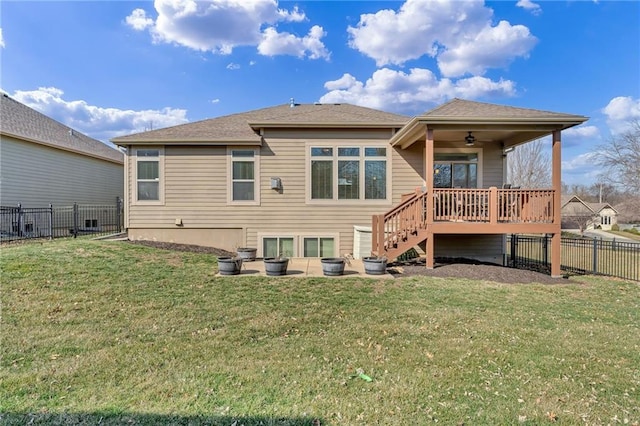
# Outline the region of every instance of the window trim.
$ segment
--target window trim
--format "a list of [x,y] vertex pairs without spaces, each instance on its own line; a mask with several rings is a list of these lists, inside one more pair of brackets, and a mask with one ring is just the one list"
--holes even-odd
[[[260,172],[260,148],[256,148],[244,146],[228,146],[226,151],[227,157],[227,205],[259,206],[260,204],[261,185]],[[233,200],[233,161],[234,163],[233,151],[253,151],[253,157],[236,157],[243,159],[241,161],[252,161],[254,164],[254,200]]]
[[[435,159],[435,154],[468,154],[470,153],[477,154],[478,161],[477,162],[477,189],[483,188],[483,152],[482,148],[463,148],[434,148],[434,160],[433,162],[434,166],[439,163],[448,163],[446,162],[437,162]],[[471,162],[460,162],[458,163],[471,164]],[[434,173],[433,169],[430,173]]]
[[[311,141],[305,141],[305,204],[336,206],[391,205],[393,192],[392,181],[393,148],[389,145],[388,141],[354,139],[334,140],[319,139]],[[338,178],[337,174],[338,162],[341,158],[338,154],[338,148],[359,148],[359,199],[338,199]],[[321,162],[323,158],[327,161],[331,160],[333,164],[333,199],[312,199],[311,161],[315,158],[311,155],[311,148],[333,148],[333,155],[329,157],[317,157]],[[385,159],[386,165],[386,199],[365,199],[366,184],[365,178],[367,158],[373,161]],[[365,148],[386,148],[386,157],[365,157]],[[357,157],[343,156],[343,160],[350,160]]]
[[[133,177],[132,188],[133,196],[132,205],[165,205],[165,178],[164,174],[165,150],[164,146],[146,146],[133,149],[133,158],[134,156],[132,176]],[[138,161],[153,160],[157,158],[158,164],[158,200],[138,200]],[[158,150],[158,157],[138,157],[138,152],[146,150]]]

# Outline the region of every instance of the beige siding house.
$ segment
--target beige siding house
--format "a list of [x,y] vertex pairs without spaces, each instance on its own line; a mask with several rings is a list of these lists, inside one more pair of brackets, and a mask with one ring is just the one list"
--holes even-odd
[[[427,266],[433,266],[433,256],[462,256],[502,262],[503,234],[522,231],[559,234],[560,220],[554,189],[502,191],[505,148],[555,133],[554,151],[559,174],[559,131],[585,121],[585,117],[492,105],[456,99],[421,116],[412,118],[347,104],[299,104],[283,105],[116,138],[111,141],[125,148],[125,224],[131,239],[147,239],[214,246],[232,251],[240,247],[257,247],[259,256],[327,257],[356,253],[373,253],[392,259],[415,246],[427,251]],[[559,175],[556,189],[559,197]]]
[[74,203],[115,205],[116,197],[123,197],[123,166],[124,158],[121,152],[70,128],[20,103],[6,95],[1,95],[0,102],[0,206],[14,207],[20,204],[24,207],[67,206]]
[[613,225],[618,224],[618,214],[617,210],[607,203],[594,203],[586,202],[576,196],[563,197],[562,204],[562,227],[566,229],[579,229],[584,230],[598,228],[604,230],[611,230]]

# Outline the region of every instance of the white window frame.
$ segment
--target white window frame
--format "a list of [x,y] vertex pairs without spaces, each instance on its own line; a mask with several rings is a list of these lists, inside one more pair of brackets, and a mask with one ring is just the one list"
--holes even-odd
[[[133,190],[133,196],[132,205],[164,205],[165,201],[164,190],[164,180],[165,182],[164,169],[165,153],[164,147],[158,146],[146,146],[133,149],[134,160],[133,165],[133,175],[132,173],[133,180],[132,184]],[[138,200],[138,161],[158,161],[158,200]],[[159,155],[156,157],[138,157],[138,151],[157,150]]]
[[285,238],[289,238],[293,239],[293,245],[294,253],[290,254],[281,254],[281,256],[290,258],[293,257],[298,257],[298,236],[293,234],[283,233],[268,233],[264,234],[258,233],[258,244],[257,257],[265,257],[264,250],[264,238],[279,238],[277,239]]
[[[256,206],[260,205],[261,180],[260,179],[260,149],[243,146],[229,146],[227,149],[227,204],[232,205],[247,205]],[[233,151],[253,151],[253,157],[235,157],[244,162],[251,161],[254,163],[254,200],[233,200],[233,161],[234,163]]]
[[[339,141],[333,140],[317,140],[305,142],[305,204],[324,205],[390,205],[392,200],[392,156],[393,148],[385,141],[357,140],[347,139]],[[311,154],[312,148],[333,148],[333,153],[331,157],[316,157],[320,160],[332,161],[333,165],[333,199],[312,199],[312,190],[311,163],[314,158]],[[338,162],[342,159],[349,161],[357,157],[338,157],[338,148],[359,148],[360,152],[357,158],[359,162],[359,199],[339,199]],[[366,169],[365,165],[367,160],[384,160],[386,164],[386,180],[385,184],[386,192],[384,199],[365,199],[365,192],[366,185],[365,178]],[[365,148],[385,148],[387,154],[383,157],[365,157]]]
[[[439,163],[451,163],[449,162],[437,162],[435,159],[435,154],[470,154],[468,153],[477,154],[478,159],[477,164],[477,189],[483,188],[483,152],[482,148],[434,148],[434,166]],[[433,169],[430,173],[434,173]],[[467,162],[469,165],[472,162]],[[465,162],[457,162],[460,163],[465,163]]]
[[300,257],[311,258],[320,258],[324,256],[312,257],[304,257],[304,240],[309,238],[320,239],[320,238],[333,239],[334,249],[334,253],[323,257],[338,257],[339,247],[339,238],[338,234],[300,234],[299,237],[299,243],[298,252]]
[[[294,232],[292,233],[269,232],[265,233],[257,233],[258,246],[257,257],[264,257],[264,238],[292,238],[293,240],[294,253],[286,257],[304,257],[304,238],[331,238],[334,242],[334,253],[331,257],[336,257],[339,255],[340,243],[339,233],[304,233]],[[312,259],[316,257],[308,257]]]

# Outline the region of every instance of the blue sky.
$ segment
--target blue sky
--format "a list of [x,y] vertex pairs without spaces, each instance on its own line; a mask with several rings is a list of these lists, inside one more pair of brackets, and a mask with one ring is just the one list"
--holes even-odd
[[599,171],[593,166],[596,147],[623,130],[630,119],[640,119],[640,1],[423,1],[337,1],[215,0],[197,3],[190,0],[157,0],[153,2],[120,1],[64,2],[1,1],[0,6],[0,88],[16,99],[99,140],[108,141],[111,137],[290,102],[346,102],[409,115],[418,115],[453,97],[590,116],[586,124],[565,133],[563,148],[563,182],[591,184]]

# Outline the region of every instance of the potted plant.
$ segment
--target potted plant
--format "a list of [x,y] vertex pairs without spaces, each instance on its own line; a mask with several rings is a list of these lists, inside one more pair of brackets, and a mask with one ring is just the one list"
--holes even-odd
[[363,261],[365,273],[369,275],[383,275],[386,271],[387,259],[383,257],[371,256],[373,257],[364,257]]
[[236,250],[238,257],[242,258],[244,262],[245,261],[253,261],[257,258],[256,257],[257,248],[241,247]]
[[278,256],[273,258],[264,258],[265,273],[269,276],[279,276],[286,275],[289,259],[285,257]]
[[240,273],[243,261],[242,258],[236,257],[218,257],[218,266],[220,275],[236,275]]
[[345,263],[345,258],[321,258],[322,271],[325,276],[338,276],[343,275],[344,271]]

